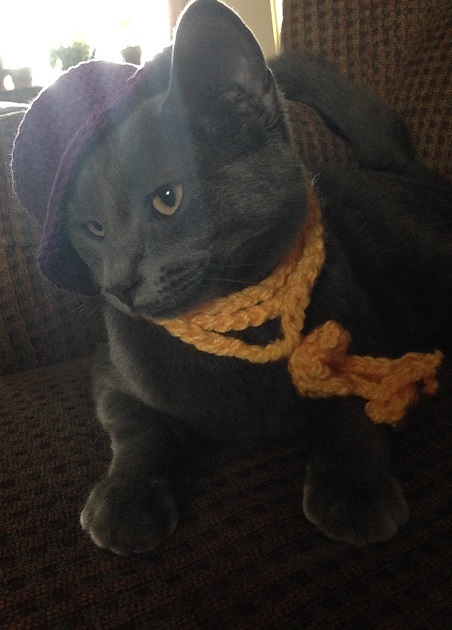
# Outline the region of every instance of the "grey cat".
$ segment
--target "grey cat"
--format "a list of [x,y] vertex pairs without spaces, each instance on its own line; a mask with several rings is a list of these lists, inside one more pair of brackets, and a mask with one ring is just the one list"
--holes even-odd
[[[199,0],[188,7],[178,25],[173,47],[162,53],[167,67],[167,85],[158,95],[141,101],[115,128],[102,135],[83,160],[66,205],[65,219],[71,242],[104,295],[108,345],[100,349],[94,367],[94,392],[99,418],[112,441],[113,458],[108,473],[91,491],[80,520],[96,544],[122,554],[151,550],[173,532],[178,522],[181,495],[197,464],[211,446],[291,434],[305,443],[309,455],[303,502],[306,517],[330,538],[360,545],[389,539],[407,519],[408,510],[401,488],[392,475],[384,438],[365,414],[362,399],[352,396],[315,400],[298,395],[283,360],[258,365],[235,357],[219,357],[199,350],[173,336],[152,320],[175,317],[213,298],[232,294],[269,276],[287,254],[306,219],[308,179],[293,142],[283,94],[316,107],[334,129],[351,143],[362,167],[356,171],[321,173],[317,180],[325,233],[326,260],[312,293],[304,327],[306,333],[332,318],[351,333],[353,353],[393,357],[407,351],[450,347],[452,236],[451,192],[449,186],[415,162],[406,132],[392,112],[372,96],[359,92],[322,61],[281,56],[268,67],[255,38],[239,18],[221,2]],[[238,333],[239,338],[262,346],[279,336],[277,320]]]

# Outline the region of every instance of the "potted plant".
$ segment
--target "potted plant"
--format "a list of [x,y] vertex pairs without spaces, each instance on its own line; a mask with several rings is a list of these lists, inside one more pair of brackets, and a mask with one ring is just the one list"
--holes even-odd
[[128,46],[120,51],[125,62],[130,63],[136,65],[141,65],[141,59],[142,51],[139,45],[133,46]]
[[61,46],[55,50],[55,48],[51,49],[50,60],[50,64],[54,69],[60,62],[62,70],[66,70],[71,67],[76,65],[82,61],[86,61],[90,59],[90,46],[85,42],[81,41],[77,41],[69,46]]

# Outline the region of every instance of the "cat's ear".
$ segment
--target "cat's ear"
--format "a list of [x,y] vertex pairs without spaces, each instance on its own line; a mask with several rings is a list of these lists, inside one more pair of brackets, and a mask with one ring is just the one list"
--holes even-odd
[[217,0],[197,0],[186,8],[179,21],[175,33],[170,83],[166,101],[169,108],[183,102],[185,108],[199,110],[200,106],[217,98],[226,98],[232,101],[245,95],[252,101],[262,103],[260,108],[268,122],[273,121],[277,108],[277,91],[273,77],[267,66],[261,49],[255,37],[236,13]]

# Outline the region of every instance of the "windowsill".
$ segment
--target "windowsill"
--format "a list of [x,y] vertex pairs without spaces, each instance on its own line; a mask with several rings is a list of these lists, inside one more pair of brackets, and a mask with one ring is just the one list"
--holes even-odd
[[32,100],[38,95],[42,88],[38,86],[35,86],[30,88],[22,88],[17,89],[7,90],[0,91],[0,101],[4,101],[16,103],[26,103]]

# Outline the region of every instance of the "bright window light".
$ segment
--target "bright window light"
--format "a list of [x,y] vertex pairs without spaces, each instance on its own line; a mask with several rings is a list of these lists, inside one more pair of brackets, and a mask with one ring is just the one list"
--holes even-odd
[[85,41],[95,52],[95,58],[119,62],[122,60],[121,50],[128,46],[140,45],[142,50],[142,62],[150,59],[170,41],[170,31],[167,4],[166,0],[126,0],[121,3],[102,0],[78,0],[72,4],[54,0],[24,0],[20,2],[2,3],[0,27],[0,57],[3,61],[4,68],[13,69],[24,67],[31,67],[34,85],[47,85],[53,81],[60,72],[50,67],[50,49],[70,45],[76,41]]

